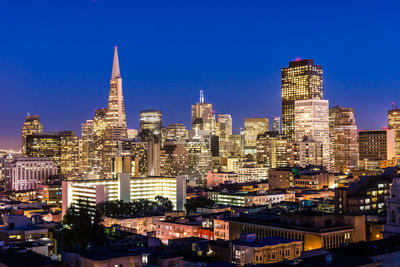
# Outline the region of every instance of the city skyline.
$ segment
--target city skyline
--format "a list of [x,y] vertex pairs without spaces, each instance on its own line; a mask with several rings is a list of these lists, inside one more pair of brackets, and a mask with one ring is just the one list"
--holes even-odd
[[[231,114],[234,130],[244,126],[244,117],[267,117],[272,121],[273,116],[280,116],[280,69],[296,58],[313,59],[317,65],[322,65],[324,72],[324,98],[329,99],[331,107],[339,105],[354,108],[358,129],[380,129],[387,124],[387,112],[392,102],[398,103],[394,94],[399,83],[395,62],[398,56],[391,52],[395,44],[386,39],[375,40],[370,33],[374,30],[382,34],[385,27],[390,24],[390,17],[371,16],[373,27],[356,30],[345,27],[345,23],[360,18],[358,14],[344,14],[342,23],[337,31],[331,31],[329,36],[320,33],[321,42],[313,38],[307,41],[285,44],[289,39],[271,42],[265,35],[272,33],[271,37],[283,37],[277,30],[289,30],[289,24],[299,16],[295,12],[296,5],[288,10],[288,14],[296,15],[274,30],[269,24],[276,16],[264,19],[265,14],[270,14],[279,4],[268,5],[257,2],[245,10],[243,16],[246,22],[241,28],[235,18],[241,8],[238,3],[233,4],[224,17],[237,26],[239,35],[234,35],[231,25],[219,21],[214,12],[224,6],[206,3],[201,8],[210,18],[212,23],[218,26],[215,30],[209,29],[209,24],[196,24],[188,18],[190,14],[180,14],[180,6],[165,7],[179,15],[177,21],[169,22],[173,25],[185,18],[194,29],[192,34],[183,26],[172,33],[169,23],[151,38],[145,33],[145,29],[157,27],[161,19],[150,24],[141,24],[144,28],[133,27],[135,20],[120,7],[121,17],[105,28],[112,28],[122,22],[126,23],[109,38],[99,33],[104,25],[93,25],[93,41],[83,35],[85,29],[77,29],[77,21],[63,27],[65,35],[83,38],[84,42],[57,44],[66,37],[57,33],[44,44],[39,40],[41,36],[57,28],[49,26],[46,30],[38,30],[37,36],[27,35],[32,42],[29,46],[16,35],[21,24],[8,23],[11,27],[1,30],[3,35],[12,34],[13,41],[7,40],[0,45],[6,53],[0,55],[0,78],[3,88],[10,88],[3,96],[2,113],[10,116],[2,116],[3,129],[0,134],[0,148],[20,148],[20,131],[27,113],[39,115],[45,131],[73,130],[80,136],[80,124],[94,116],[94,109],[106,106],[112,49],[116,44],[120,50],[120,61],[124,83],[124,96],[128,128],[139,128],[139,111],[147,109],[157,109],[163,111],[163,126],[176,122],[190,126],[190,106],[198,101],[198,90],[204,90],[206,102],[212,103],[217,114]],[[89,10],[105,11],[108,4],[94,3],[72,5],[84,11]],[[368,4],[359,8],[369,14],[375,7],[390,13],[390,4],[376,6]],[[59,25],[63,24],[63,18],[71,9],[47,15]],[[335,20],[325,21],[317,28],[318,32],[334,26]],[[171,41],[179,35],[180,30],[188,34],[181,45]],[[130,29],[143,39],[124,36],[123,32]],[[324,14],[332,18],[334,10],[310,15],[319,18]],[[135,12],[148,12],[145,6],[138,6]],[[366,53],[370,49],[376,49],[380,55]],[[11,20],[12,11],[1,18]],[[45,18],[38,18],[38,25],[46,22]],[[21,11],[27,14],[25,20],[31,18],[26,9]],[[162,46],[157,40],[168,41]],[[222,32],[224,38],[215,38]],[[276,49],[279,44],[285,46],[281,49]],[[349,10],[354,10],[356,6],[351,5]],[[93,14],[87,18],[97,19]],[[81,13],[77,20],[84,19]],[[23,32],[31,30],[28,26]],[[346,41],[338,39],[341,35]],[[300,35],[292,31],[295,37]],[[247,50],[253,47],[254,51]]]

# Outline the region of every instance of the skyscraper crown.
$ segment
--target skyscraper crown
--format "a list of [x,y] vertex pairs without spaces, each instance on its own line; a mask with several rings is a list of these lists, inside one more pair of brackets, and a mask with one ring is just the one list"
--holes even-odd
[[117,46],[115,46],[114,57],[113,63],[112,74],[111,78],[113,79],[115,78],[119,78],[121,77],[120,72],[119,62],[118,55]]

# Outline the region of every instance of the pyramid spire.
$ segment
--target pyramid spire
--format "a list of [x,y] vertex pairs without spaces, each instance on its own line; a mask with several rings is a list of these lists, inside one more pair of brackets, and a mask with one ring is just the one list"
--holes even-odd
[[111,76],[112,80],[114,78],[119,78],[121,77],[120,72],[119,62],[118,55],[117,46],[115,46],[114,56],[112,72],[112,78]]

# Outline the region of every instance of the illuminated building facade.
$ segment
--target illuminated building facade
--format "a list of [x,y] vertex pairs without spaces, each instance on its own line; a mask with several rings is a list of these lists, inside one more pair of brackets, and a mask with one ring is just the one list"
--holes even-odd
[[51,160],[46,158],[34,158],[16,157],[10,164],[11,174],[10,181],[6,181],[9,189],[14,190],[25,190],[38,189],[39,184],[45,184],[46,180],[49,176],[57,174],[57,167],[55,163]]
[[257,163],[270,168],[284,167],[287,166],[287,142],[283,135],[282,135],[277,131],[270,132],[266,132],[257,136],[257,140],[256,142],[257,146],[256,151],[256,155]]
[[[299,100],[295,101],[295,141],[300,143],[307,138],[310,141],[314,141],[322,144],[323,165],[328,169],[330,168],[330,149],[329,126],[329,105],[328,100],[319,100],[312,99],[308,100]],[[307,158],[307,153],[303,155]],[[301,157],[299,161],[302,161]]]
[[115,155],[116,151],[117,143],[119,141],[127,138],[127,128],[125,110],[123,97],[122,90],[122,80],[120,72],[119,61],[118,56],[117,47],[115,47],[112,73],[110,83],[110,90],[109,97],[108,106],[106,114],[106,125],[104,142],[103,146],[102,161],[102,174],[106,177],[111,177],[112,165],[112,159]]
[[[149,172],[149,161],[148,156],[149,150],[148,152],[149,143],[146,141],[142,141],[137,138],[135,139],[128,139],[118,142],[118,155],[114,158],[118,161],[121,157],[121,161],[123,156],[125,158],[129,157],[130,158],[129,162],[130,166],[125,168],[124,172],[128,172],[130,170],[131,175],[135,177],[140,177],[147,176]],[[118,174],[118,169],[114,168],[114,172]],[[123,159],[126,161],[128,159]]]
[[275,117],[273,118],[272,131],[278,132],[280,135],[281,131],[281,117]]
[[379,162],[385,160],[390,160],[396,156],[395,151],[395,130],[394,129],[390,130],[360,130],[358,133],[358,141],[359,163],[360,168],[370,170],[379,168]]
[[194,105],[191,106],[191,130],[192,128],[191,136],[195,135],[196,130],[201,136],[208,135],[212,135],[215,131],[215,118],[213,114],[212,105],[211,103],[205,103],[204,100],[203,92],[201,89],[200,94],[200,101]]
[[206,180],[207,172],[212,169],[211,151],[210,144],[209,140],[194,138],[187,141],[185,145],[188,152],[189,166],[189,178],[193,179],[197,184],[205,184]]
[[186,126],[182,123],[172,123],[167,127],[163,128],[161,131],[162,136],[162,140],[163,142],[167,140],[183,141],[187,141],[185,140],[188,139],[188,132]]
[[81,133],[82,139],[81,137],[80,152],[79,150],[80,156],[80,168],[82,172],[90,172],[92,171],[92,167],[94,164],[94,151],[93,120],[87,120],[86,122],[81,124]]
[[399,110],[396,106],[396,109],[388,110],[388,126],[389,130],[394,130],[395,134],[395,152],[396,156],[400,157],[400,108]]
[[128,139],[132,139],[136,138],[138,134],[138,130],[136,129],[127,129],[127,135]]
[[348,108],[337,106],[330,109],[329,114],[330,118],[329,129],[330,127],[331,149],[331,170],[337,172],[344,172],[346,173],[351,169],[357,168],[358,159],[357,128],[353,108]]
[[189,172],[189,159],[188,152],[185,146],[186,141],[166,141],[161,151],[161,176],[179,176],[184,175],[188,176]]
[[230,136],[232,135],[232,118],[230,114],[218,114],[217,116],[217,120],[216,135],[219,136],[219,140],[222,141],[228,141]]
[[282,201],[294,201],[295,197],[295,193],[283,193],[271,194],[264,192],[217,192],[210,191],[206,194],[208,198],[213,200],[217,204],[225,205],[229,206],[246,207],[250,207],[254,205],[258,206],[261,205],[266,205],[270,204],[279,203]]
[[186,199],[186,181],[185,177],[131,177],[129,173],[118,173],[116,178],[108,179],[81,180],[67,181],[62,181],[62,214],[64,215],[68,208],[72,205],[77,205],[83,201],[88,203],[89,214],[94,217],[96,205],[106,201],[120,200],[129,201],[143,199],[154,200],[156,196],[162,196],[167,198],[174,204],[174,210],[184,210],[184,206]]
[[79,174],[80,168],[79,145],[79,139],[73,131],[65,131],[60,133],[60,173],[69,178],[77,178]]
[[43,131],[43,126],[39,119],[39,115],[27,115],[22,127],[22,147],[21,151],[23,155],[26,155],[26,137],[29,135],[37,133],[42,133]]
[[292,61],[287,68],[282,68],[281,72],[282,102],[282,132],[290,142],[295,140],[295,100],[318,99],[323,99],[322,65],[314,65],[314,61],[309,59],[304,60]]
[[162,113],[160,110],[148,109],[150,110],[145,110],[140,112],[140,131],[142,131],[146,129],[150,130],[153,134],[159,138],[161,137],[162,119]]
[[268,118],[246,118],[244,124],[245,122],[244,141],[244,153],[247,154],[256,154],[256,148],[257,136],[258,134],[262,134],[268,131],[269,131],[269,122]]

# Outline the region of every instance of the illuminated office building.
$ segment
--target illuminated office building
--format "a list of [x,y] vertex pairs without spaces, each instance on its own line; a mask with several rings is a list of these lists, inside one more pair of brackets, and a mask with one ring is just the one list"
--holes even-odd
[[129,172],[128,169],[133,177],[142,177],[147,176],[149,172],[148,149],[149,143],[146,141],[142,141],[137,138],[135,139],[129,139],[123,140],[118,142],[118,155],[114,157],[116,162],[124,160],[127,165],[128,157],[130,166],[125,165],[124,170],[120,169],[114,169],[114,173],[123,172]]
[[116,200],[131,201],[142,199],[154,200],[156,196],[161,196],[169,199],[174,206],[174,210],[184,210],[184,206],[186,199],[186,181],[185,177],[131,177],[129,173],[118,173],[116,177],[111,179],[78,180],[62,182],[62,214],[64,215],[71,205],[78,206],[80,201],[87,203],[88,213],[93,218],[97,205],[106,201],[112,201]]
[[215,116],[213,115],[212,104],[204,102],[204,97],[202,89],[200,92],[200,101],[194,105],[191,106],[191,130],[192,128],[191,136],[194,136],[196,131],[202,136],[210,135],[215,132]]
[[140,131],[142,131],[146,129],[150,130],[153,134],[159,138],[161,137],[162,119],[162,113],[160,110],[148,109],[150,110],[145,110],[140,112]]
[[11,176],[9,177],[9,181],[5,181],[9,190],[27,190],[38,189],[39,184],[45,184],[46,180],[49,176],[57,174],[57,167],[55,163],[51,160],[46,158],[36,158],[16,157],[10,164]]
[[358,150],[357,137],[357,127],[355,119],[354,112],[353,108],[348,108],[337,106],[330,109],[330,123],[329,123],[331,143],[331,167],[333,171],[338,172],[346,172],[357,167],[358,155],[357,148]]
[[256,154],[256,147],[257,135],[269,131],[269,122],[268,118],[247,118],[245,119],[244,144],[244,153],[247,154]]
[[262,165],[265,167],[274,168],[287,166],[287,142],[284,136],[275,131],[267,132],[257,135],[257,140],[256,142],[257,146],[256,151],[256,155],[257,163]]
[[306,139],[310,141],[314,141],[322,144],[323,152],[323,164],[328,170],[330,167],[330,149],[329,126],[329,104],[328,100],[319,100],[312,99],[308,100],[299,100],[295,101],[295,141],[300,143]]
[[188,138],[188,132],[186,126],[182,123],[171,123],[168,127],[162,128],[161,133],[162,145],[163,145],[165,141],[169,140],[182,141],[186,141]]
[[218,114],[217,117],[217,124],[216,131],[215,135],[219,136],[219,140],[222,141],[228,141],[230,136],[232,135],[232,118],[230,114]]
[[314,65],[314,61],[309,59],[304,60],[299,60],[290,62],[289,67],[281,69],[282,105],[282,132],[290,142],[295,140],[295,100],[318,99],[323,99],[322,65]]
[[136,138],[138,134],[138,130],[136,129],[127,129],[127,135],[128,139],[132,139]]
[[274,117],[272,127],[272,131],[278,132],[280,135],[281,131],[281,117]]
[[22,154],[26,156],[26,137],[29,135],[37,133],[42,133],[43,131],[43,126],[39,119],[39,115],[27,115],[22,127]]
[[206,182],[207,172],[212,169],[211,150],[211,145],[209,139],[201,139],[197,137],[191,139],[186,142],[186,148],[188,152],[189,166],[189,178],[194,180],[198,184],[205,184]]
[[396,156],[400,157],[400,109],[393,107],[393,109],[392,110],[388,110],[388,126],[389,130],[392,130],[393,129],[395,133],[395,150]]
[[189,172],[189,159],[188,152],[185,146],[186,141],[166,141],[161,152],[160,160],[161,164],[161,176],[181,176],[183,175],[188,176]]
[[73,131],[65,131],[61,132],[48,132],[37,134],[27,135],[27,157],[45,158],[49,158],[55,163],[59,170],[60,174],[64,175],[69,178],[72,178],[77,176],[79,172],[80,163],[79,154],[79,140]]
[[93,126],[93,120],[87,120],[86,122],[81,124],[81,135],[82,137],[80,143],[81,141],[80,150],[80,168],[82,172],[88,172],[92,171],[92,167],[94,164],[94,147]]
[[117,142],[127,138],[127,128],[125,110],[123,97],[122,90],[122,79],[120,73],[119,61],[118,56],[117,47],[115,47],[112,73],[110,83],[110,90],[109,97],[108,106],[106,114],[106,125],[105,134],[102,157],[102,174],[106,177],[111,177],[112,165],[112,159],[116,153]]
[[368,170],[375,170],[379,168],[379,161],[390,160],[396,156],[395,151],[395,130],[383,130],[360,130],[358,133],[358,140],[359,164],[360,168]]

